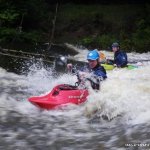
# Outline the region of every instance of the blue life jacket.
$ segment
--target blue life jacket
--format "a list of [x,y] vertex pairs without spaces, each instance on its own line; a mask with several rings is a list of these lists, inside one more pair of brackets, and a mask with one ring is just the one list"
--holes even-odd
[[114,57],[114,62],[117,66],[118,67],[125,67],[126,66],[128,62],[127,58],[127,54],[126,53],[119,50],[115,52]]
[[92,69],[93,74],[99,77],[102,77],[102,79],[106,79],[107,77],[106,71],[103,66],[97,65],[96,67]]
[[107,78],[107,74],[105,68],[104,67],[99,65],[98,63],[97,66],[91,69],[91,67],[90,69],[88,65],[86,65],[78,70],[85,72],[89,72],[93,73],[93,75],[97,76],[99,79],[99,77],[103,80]]
[[[85,67],[81,67],[75,66],[77,67],[72,69],[72,73],[77,73],[77,71],[79,71],[79,70],[84,72],[88,72],[94,74],[89,78],[86,79],[89,80],[91,84],[91,86],[94,90],[95,89],[99,90],[100,88],[100,81],[101,81],[107,78],[107,77],[106,71],[102,65],[101,67],[98,63],[97,66],[91,69],[88,65],[87,63],[86,65],[83,66]],[[79,81],[77,82],[80,83],[80,80],[81,82],[79,75],[78,77],[78,73],[77,76]]]
[[107,77],[106,71],[102,65],[101,67],[98,63],[97,66],[91,69],[90,69],[88,65],[87,65],[82,68],[80,68],[80,71],[84,71],[87,72],[87,71],[92,73],[93,75],[92,74],[91,78],[86,79],[89,80],[91,84],[91,86],[94,90],[95,89],[99,90],[100,88],[100,81],[101,81],[107,78]]

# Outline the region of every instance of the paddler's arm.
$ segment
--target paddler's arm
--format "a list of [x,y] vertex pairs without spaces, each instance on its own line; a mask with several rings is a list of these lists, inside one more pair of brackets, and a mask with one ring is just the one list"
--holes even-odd
[[74,65],[70,63],[68,64],[67,65],[68,74],[69,73],[75,74],[79,71],[87,72],[88,67],[88,63],[82,63],[84,64],[82,66],[77,65],[79,64]]

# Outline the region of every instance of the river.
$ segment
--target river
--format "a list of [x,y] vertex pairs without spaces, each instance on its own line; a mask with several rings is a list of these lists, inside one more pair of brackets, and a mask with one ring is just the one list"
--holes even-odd
[[[39,95],[48,92],[56,85],[60,83],[67,83],[72,84],[76,81],[76,77],[68,74],[62,74],[56,77],[53,76],[53,70],[49,67],[40,67],[36,64],[32,64],[26,74],[16,74],[12,72],[9,72],[2,68],[0,68],[0,149],[3,150],[78,150],[100,150],[109,149],[114,150],[121,149],[119,150],[134,149],[150,149],[150,70],[150,53],[145,53],[141,54],[135,53],[129,53],[128,56],[130,61],[137,61],[139,66],[137,69],[130,70],[124,69],[115,69],[112,71],[107,71],[108,79],[101,84],[101,92],[95,92],[91,90],[87,102],[79,106],[69,105],[66,107],[59,110],[43,111],[40,110],[28,102],[28,98],[33,95]],[[75,56],[74,59],[83,60],[87,51],[83,50],[80,54]],[[106,52],[107,57],[112,57],[111,53]],[[149,59],[149,61],[143,61],[143,59]]]

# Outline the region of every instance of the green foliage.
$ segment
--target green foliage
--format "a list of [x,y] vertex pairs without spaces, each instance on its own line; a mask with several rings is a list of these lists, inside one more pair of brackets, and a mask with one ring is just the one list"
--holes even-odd
[[16,30],[12,28],[8,28],[5,27],[1,28],[0,29],[0,42],[8,42],[12,41],[13,38],[16,34]]
[[93,43],[93,38],[91,37],[87,37],[83,38],[80,42],[80,44],[86,46],[87,47]]
[[114,42],[115,40],[116,42],[116,39],[110,35],[106,35],[105,34],[101,35],[100,37],[100,35],[96,37],[86,37],[81,40],[80,39],[80,44],[90,48],[92,47],[93,48],[105,49],[109,49],[110,44]]
[[[91,5],[75,4],[69,3],[71,4],[59,4],[54,37],[54,42],[66,42],[80,44],[85,46],[89,48],[91,47],[95,48],[106,49],[115,41],[119,41],[121,44],[121,48],[127,50],[135,50],[139,52],[148,51],[150,46],[149,38],[150,36],[150,4],[136,5],[128,5],[130,4],[122,5]],[[43,0],[0,0],[0,44],[10,42],[23,43],[27,43],[34,44],[40,42],[49,42],[52,29],[52,20],[54,19],[55,11],[55,6],[47,1]]]
[[120,47],[121,45],[121,49],[123,49],[127,51],[132,51],[130,50],[134,51],[134,48],[133,43],[131,38],[129,38],[121,40]]
[[34,44],[40,42],[41,41],[41,37],[39,33],[40,32],[34,31],[28,33],[27,32],[23,32],[21,35],[21,40],[22,38],[24,42],[25,40],[25,42]]
[[100,49],[108,49],[108,48],[112,42],[113,43],[115,40],[116,42],[116,39],[110,35],[103,34],[105,35],[98,36],[97,41],[98,45],[100,45]]
[[10,10],[9,9],[5,10],[5,11],[0,13],[0,20],[1,20],[4,21],[2,20],[9,22],[13,21],[20,15],[14,10]]
[[[15,47],[13,48],[18,48],[18,44],[19,45],[19,49],[21,48],[25,49],[30,45],[29,49],[30,48],[34,48],[32,47],[36,45],[36,43],[38,43],[42,41],[42,38],[40,32],[35,31],[29,32],[19,32],[15,29],[11,28],[4,28],[2,29],[1,27],[0,32],[0,38],[1,36],[0,41],[1,45],[4,45],[6,49],[7,48],[10,48]],[[45,42],[44,40],[43,42]]]
[[135,50],[140,52],[147,51],[149,50],[150,46],[150,27],[146,27],[148,28],[145,28],[141,30],[138,29],[136,33],[133,34],[133,42],[134,48]]

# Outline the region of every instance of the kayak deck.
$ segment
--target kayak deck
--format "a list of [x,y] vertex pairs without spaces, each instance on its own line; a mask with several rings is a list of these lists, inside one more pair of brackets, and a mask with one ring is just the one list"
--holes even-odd
[[31,97],[28,99],[31,103],[40,108],[50,110],[48,109],[53,109],[59,106],[70,103],[75,104],[77,105],[86,101],[87,99],[88,94],[88,90],[86,89],[78,89],[77,87],[66,84],[62,84],[53,88],[53,90],[49,93],[43,96],[35,96]]
[[[101,67],[102,65],[105,69],[106,70],[112,70],[116,67],[114,65],[108,64],[101,64]],[[137,68],[139,67],[134,65],[128,64],[127,67],[122,67],[130,70]]]

